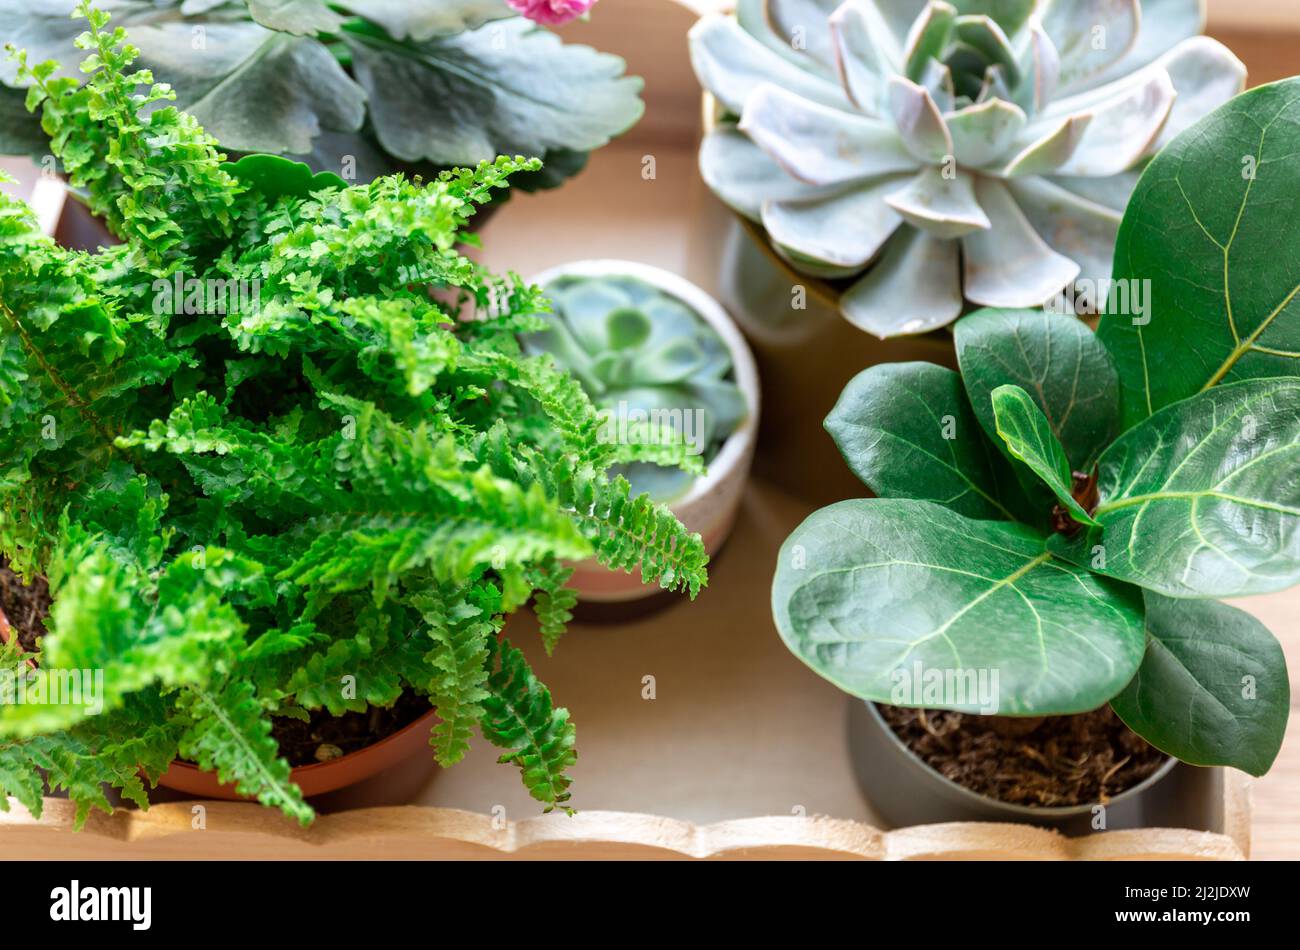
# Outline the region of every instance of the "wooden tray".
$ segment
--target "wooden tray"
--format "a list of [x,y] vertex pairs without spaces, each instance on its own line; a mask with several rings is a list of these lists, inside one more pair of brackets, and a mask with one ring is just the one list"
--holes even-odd
[[[1213,787],[1214,832],[1162,829],[1115,831],[1072,840],[1024,825],[952,824],[883,831],[854,783],[845,746],[846,697],[787,653],[772,625],[768,603],[771,575],[780,543],[813,505],[758,480],[747,493],[735,534],[712,568],[713,582],[695,604],[675,603],[661,612],[619,624],[576,624],[549,660],[536,645],[529,617],[512,623],[512,632],[578,724],[581,757],[573,772],[577,817],[540,816],[512,770],[495,764],[495,751],[480,740],[462,764],[444,772],[422,757],[365,784],[316,800],[323,815],[306,831],[256,804],[180,802],[162,790],[153,809],[93,816],[84,833],[72,834],[69,803],[51,798],[39,824],[19,806],[0,816],[0,848],[10,858],[764,858],[1240,858],[1254,854],[1261,857],[1300,857],[1300,722],[1294,721],[1281,757],[1270,776],[1255,783],[1258,805],[1252,820],[1245,777],[1230,771]],[[585,257],[624,257],[666,267],[718,292],[720,247],[739,237],[736,223],[703,187],[695,167],[700,94],[689,66],[684,38],[694,14],[665,0],[606,0],[591,22],[568,29],[572,37],[621,54],[648,80],[646,119],[631,136],[594,155],[588,170],[566,188],[534,196],[516,195],[483,231],[485,263],[527,275],[564,261]],[[1300,670],[1300,594],[1288,593],[1238,602],[1271,626]],[[1271,54],[1272,74],[1281,75],[1278,56],[1294,59],[1292,37],[1250,33]],[[642,698],[648,682],[656,698]]]

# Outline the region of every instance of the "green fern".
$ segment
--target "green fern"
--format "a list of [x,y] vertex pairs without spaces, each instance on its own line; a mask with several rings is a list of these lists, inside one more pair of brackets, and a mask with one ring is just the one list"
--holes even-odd
[[546,654],[550,656],[566,630],[568,622],[574,617],[572,611],[578,600],[577,592],[566,586],[573,573],[573,569],[553,566],[546,570],[540,571],[532,578],[536,591],[534,606]]
[[278,745],[271,735],[271,722],[249,683],[232,680],[220,689],[191,688],[182,695],[178,703],[186,725],[179,744],[181,754],[206,770],[216,772],[222,783],[233,783],[241,794],[252,796],[265,805],[278,808],[305,825],[312,821],[315,812],[303,801],[300,789],[290,780],[290,766],[278,753]]
[[[55,598],[39,660],[43,673],[103,670],[103,714],[70,704],[0,704],[0,787],[39,811],[43,770],[77,802],[79,818],[106,805],[106,785],[144,804],[144,785],[180,754],[301,821],[311,816],[271,735],[271,717],[350,712],[393,703],[404,692],[431,697],[441,715],[430,742],[443,765],[463,757],[475,725],[518,766],[531,793],[551,807],[568,803],[574,729],[516,648],[496,642],[509,614],[533,602],[547,653],[553,650],[576,604],[565,565],[591,557],[693,596],[707,580],[701,540],[607,472],[635,452],[691,467],[679,444],[629,448],[603,440],[599,416],[579,384],[545,358],[524,357],[517,335],[537,330],[548,307],[538,288],[490,273],[460,252],[474,207],[538,161],[510,156],[424,181],[397,177],[285,196],[262,180],[243,180],[193,118],[175,110],[106,15],[83,3],[86,82],[60,77],[55,63],[17,63],[64,173],[123,243],[91,253],[62,248],[44,234],[26,204],[0,193],[0,551],[23,576],[46,575]],[[215,306],[190,287],[253,287],[253,306]]]
[[546,812],[562,806],[567,813],[573,811],[564,804],[572,798],[569,789],[573,779],[565,772],[576,762],[576,734],[567,709],[554,707],[550,691],[535,677],[522,652],[503,639],[494,651],[492,662],[495,667],[488,680],[488,697],[483,700],[484,715],[481,724],[484,736],[493,744],[508,751],[499,758],[499,763],[514,763],[521,771],[524,784],[532,797],[546,805]]
[[445,767],[460,761],[468,750],[473,728],[479,724],[484,715],[483,702],[490,696],[485,687],[489,676],[490,643],[500,627],[482,608],[466,601],[447,604],[436,598],[424,595],[414,600],[428,626],[428,634],[435,644],[425,657],[432,672],[429,695],[437,711],[439,721],[432,731],[430,741],[437,761]]

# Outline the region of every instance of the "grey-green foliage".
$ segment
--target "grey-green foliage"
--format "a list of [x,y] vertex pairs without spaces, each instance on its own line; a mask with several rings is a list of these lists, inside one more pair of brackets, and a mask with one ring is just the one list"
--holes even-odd
[[[576,376],[597,406],[606,413],[608,437],[637,439],[644,430],[652,440],[667,427],[690,441],[701,462],[706,466],[747,415],[746,398],[734,380],[734,367],[725,343],[709,324],[681,299],[633,276],[564,276],[547,286],[556,317],[544,331],[528,336],[526,346],[532,351],[549,353]],[[685,493],[693,476],[679,466],[656,465],[653,461],[637,461],[621,469],[637,491],[647,491],[658,501],[671,501]],[[645,418],[650,425],[620,427],[623,421]]]
[[[564,44],[556,34],[520,16],[503,0],[243,0],[186,3],[181,0],[115,0],[108,8],[141,52],[140,62],[176,90],[176,106],[193,115],[228,152],[293,154],[315,167],[362,181],[397,171],[431,174],[438,168],[473,165],[501,154],[541,155],[547,166],[520,174],[516,187],[553,187],[583,167],[587,154],[633,126],[643,113],[640,78],[626,76],[624,60],[579,44]],[[77,0],[0,0],[0,39],[27,48],[33,60],[59,59],[66,75],[75,76],[78,52],[72,43],[81,29],[70,17]],[[31,154],[33,121],[13,116],[13,127],[0,131],[0,150]],[[12,67],[0,62],[0,82],[21,84]],[[0,88],[0,118],[9,119],[6,90]]]

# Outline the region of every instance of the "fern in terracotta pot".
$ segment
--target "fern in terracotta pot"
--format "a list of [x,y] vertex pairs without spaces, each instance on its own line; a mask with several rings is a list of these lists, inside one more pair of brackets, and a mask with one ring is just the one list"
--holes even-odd
[[[546,808],[567,807],[575,730],[516,645],[498,636],[509,614],[532,602],[547,652],[559,639],[574,601],[567,564],[590,557],[692,596],[707,582],[703,545],[670,514],[607,472],[652,450],[600,440],[598,414],[578,383],[546,358],[523,355],[517,337],[545,326],[547,304],[535,288],[493,276],[454,250],[474,207],[535,161],[504,158],[422,184],[394,176],[350,188],[278,158],[228,165],[194,118],[167,105],[171,92],[131,66],[135,53],[105,14],[84,5],[87,82],[57,77],[54,64],[19,64],[56,155],[123,243],[91,254],[62,249],[41,233],[29,207],[9,199],[0,206],[0,551],[24,577],[47,576],[53,602],[34,674],[7,650],[0,720],[0,788],[39,814],[43,772],[77,802],[79,818],[106,804],[103,783],[144,806],[145,786],[179,756],[305,823],[312,815],[271,735],[273,719],[390,707],[403,693],[427,697],[439,717],[429,741],[444,766],[461,759],[476,728],[520,769],[526,787]],[[91,673],[88,702],[36,700],[38,689]],[[653,446],[655,461],[686,457],[686,445],[662,437]]]

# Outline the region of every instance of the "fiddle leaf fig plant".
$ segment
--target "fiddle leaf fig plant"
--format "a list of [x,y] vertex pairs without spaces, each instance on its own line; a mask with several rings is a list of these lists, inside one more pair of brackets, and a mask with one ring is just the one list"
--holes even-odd
[[[139,62],[174,89],[177,107],[193,115],[227,152],[291,154],[315,168],[359,182],[396,171],[432,175],[435,169],[473,165],[505,153],[544,157],[545,167],[518,173],[516,187],[554,187],[584,167],[586,156],[635,124],[643,113],[640,78],[626,76],[622,58],[563,41],[554,33],[517,13],[506,0],[351,0],[342,4],[314,0],[222,0],[213,3],[176,0],[115,0],[110,9],[141,52]],[[0,38],[25,47],[35,61],[54,59],[63,63],[61,75],[75,76],[77,26],[70,17],[77,0],[0,0]],[[36,121],[14,114],[14,128],[0,132],[0,148],[28,154]],[[0,82],[21,88],[24,82],[12,66],[0,63]],[[13,92],[0,88],[0,118],[10,117]]]
[[1164,143],[1244,88],[1245,68],[1223,45],[1203,36],[1203,0],[740,0],[733,15],[708,15],[690,33],[696,76],[717,101],[720,118],[701,146],[700,165],[705,182],[735,211],[761,225],[776,250],[801,274],[841,281],[840,310],[850,322],[881,337],[924,332],[953,322],[969,303],[998,307],[1035,307],[1066,290],[1108,277],[1120,215],[1145,163]]
[[[1230,765],[1258,775],[1268,770],[1280,747],[1289,711],[1289,685],[1281,647],[1254,617],[1213,599],[1282,590],[1300,582],[1300,376],[1295,375],[1300,267],[1275,248],[1300,226],[1300,78],[1244,93],[1174,139],[1145,172],[1125,213],[1116,258],[1117,281],[1149,281],[1149,311],[1123,310],[1115,294],[1096,334],[1073,316],[1038,310],[980,310],[954,327],[960,373],[921,363],[874,366],[853,379],[825,423],[849,465],[878,497],[842,502],[812,514],[783,545],[772,591],[775,621],[788,647],[814,670],[856,696],[882,703],[1031,716],[1082,713],[1108,702],[1127,725],[1157,748],[1194,765]],[[950,686],[921,698],[897,687],[916,670],[936,671],[950,685],[970,673],[997,672],[994,703]]]
[[[53,604],[35,657],[5,650],[0,675],[0,808],[10,794],[39,815],[43,780],[72,794],[80,823],[91,808],[109,809],[104,783],[145,807],[145,785],[181,757],[305,823],[313,818],[272,733],[272,720],[391,707],[404,693],[428,698],[438,718],[429,743],[443,766],[462,759],[475,729],[519,769],[529,793],[548,809],[569,807],[575,726],[502,630],[509,616],[532,602],[548,653],[571,617],[570,563],[589,558],[694,596],[708,580],[702,540],[610,469],[640,457],[637,448],[601,439],[598,413],[580,385],[547,356],[524,355],[517,338],[545,326],[547,303],[537,288],[494,276],[456,251],[476,206],[537,160],[502,158],[420,183],[397,175],[350,187],[275,156],[229,164],[194,118],[169,104],[173,92],[133,65],[136,53],[103,12],[82,4],[85,84],[17,55],[18,70],[71,181],[123,242],[92,253],[64,249],[42,233],[29,206],[0,196],[0,553],[24,578],[47,577]],[[32,683],[102,673],[95,701],[38,701]],[[690,461],[681,441],[656,445],[656,459]]]
[[[683,468],[675,451],[662,466],[648,460],[635,462],[620,469],[636,490],[645,490],[658,500],[669,503],[682,495],[744,419],[747,411],[744,395],[735,381],[731,357],[723,339],[683,300],[641,279],[626,275],[590,276],[571,275],[558,278],[546,288],[557,318],[524,341],[530,352],[550,352],[559,364],[574,374],[603,415],[613,437],[619,435],[615,427],[643,429],[651,446],[663,431],[671,444],[684,440],[692,447],[694,466]],[[622,433],[632,441],[638,441],[637,432]]]

